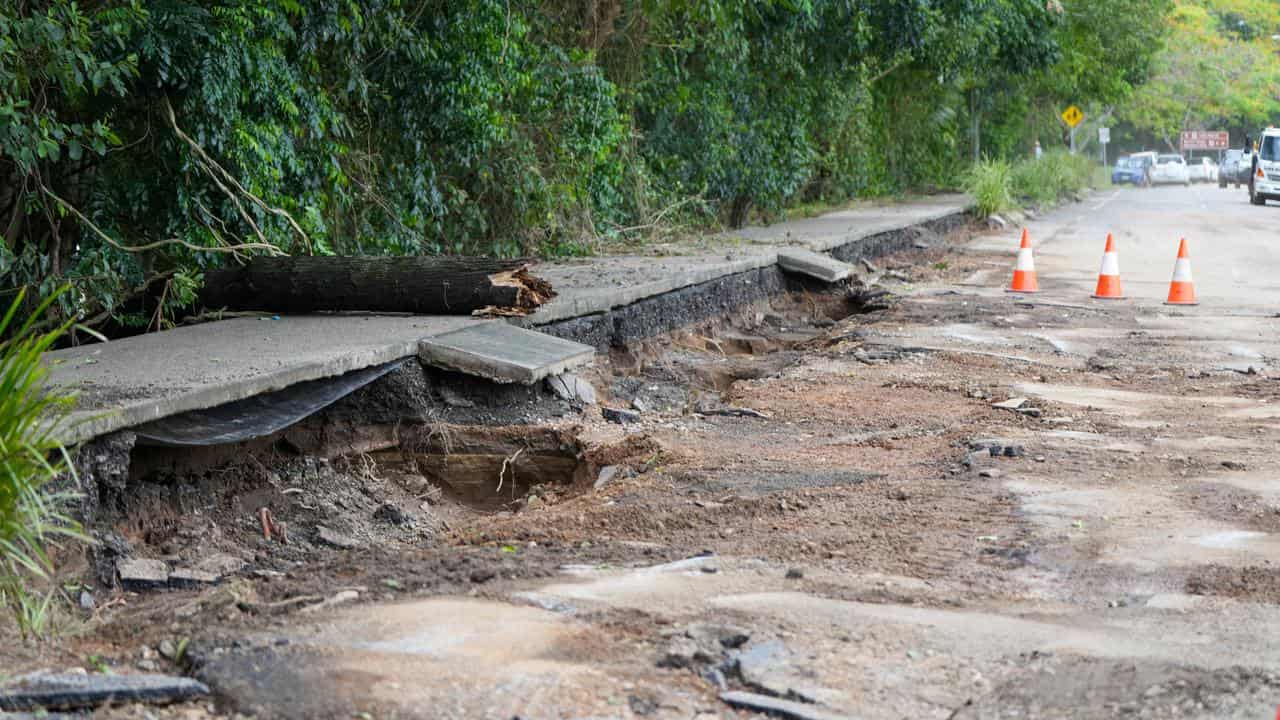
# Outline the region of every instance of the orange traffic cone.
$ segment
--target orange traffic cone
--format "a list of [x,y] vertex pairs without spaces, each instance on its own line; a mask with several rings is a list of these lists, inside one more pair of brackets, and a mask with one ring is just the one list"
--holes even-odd
[[1011,286],[1006,291],[1018,293],[1033,293],[1038,292],[1038,283],[1035,269],[1032,249],[1028,231],[1024,227]]
[[1100,299],[1123,299],[1118,258],[1112,234],[1108,233],[1105,248],[1095,292],[1092,297]]
[[1168,297],[1165,304],[1174,305],[1198,305],[1192,275],[1187,242],[1184,237],[1181,241],[1175,264]]

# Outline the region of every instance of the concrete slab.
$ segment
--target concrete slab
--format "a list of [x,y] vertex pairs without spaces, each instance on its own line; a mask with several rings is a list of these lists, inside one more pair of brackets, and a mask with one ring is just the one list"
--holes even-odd
[[209,408],[313,380],[414,356],[422,339],[488,321],[466,317],[283,316],[279,320],[244,318],[204,324],[47,353],[50,384],[77,393],[78,403],[61,435],[62,442],[73,443],[184,412]]
[[419,357],[426,364],[490,379],[496,382],[530,384],[591,362],[595,351],[589,346],[503,323],[485,323],[426,339],[419,343]]
[[795,248],[789,248],[778,252],[778,263],[784,271],[805,275],[829,283],[835,283],[848,278],[851,272],[850,266],[834,258],[805,249]]

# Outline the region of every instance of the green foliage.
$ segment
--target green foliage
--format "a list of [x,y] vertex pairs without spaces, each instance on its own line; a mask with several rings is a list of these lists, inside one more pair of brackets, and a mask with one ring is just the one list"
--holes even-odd
[[1234,133],[1237,144],[1280,115],[1280,99],[1273,89],[1280,84],[1280,58],[1273,35],[1280,32],[1280,7],[1269,0],[1179,0],[1163,26],[1169,33],[1169,40],[1155,60],[1153,81],[1142,87],[1121,110],[1121,116],[1136,130],[1176,152],[1180,131],[1190,129],[1226,129]]
[[1001,212],[1014,206],[1014,201],[1012,193],[1013,169],[1009,162],[1001,160],[984,160],[973,166],[968,175],[965,190],[973,197],[979,216],[985,216]]
[[544,0],[368,0],[340,3],[311,0],[25,0],[0,2],[0,294],[24,287],[41,299],[67,281],[74,289],[59,298],[55,315],[118,332],[169,327],[188,309],[205,270],[261,253],[575,255],[591,252],[600,237],[626,239],[673,222],[703,226],[777,217],[795,205],[960,186],[972,158],[1026,153],[1038,137],[1051,147],[1061,104],[1115,103],[1141,81],[1158,42],[1166,0]]
[[1051,204],[1088,189],[1092,180],[1094,162],[1090,159],[1080,155],[1072,155],[1064,151],[1046,152],[1040,160],[1030,159],[1019,162],[1012,168],[1010,191],[1015,198],[1038,205]]
[[42,333],[35,330],[35,324],[50,304],[51,297],[25,322],[18,320],[22,298],[20,293],[0,321],[0,335],[11,337],[0,345],[0,604],[11,611],[23,635],[41,635],[46,627],[54,591],[39,592],[34,585],[48,580],[51,567],[46,546],[59,538],[79,537],[74,524],[59,509],[71,497],[65,493],[48,492],[48,484],[70,468],[56,434],[73,400],[68,396],[47,392],[43,382],[46,372],[40,357],[68,326]]

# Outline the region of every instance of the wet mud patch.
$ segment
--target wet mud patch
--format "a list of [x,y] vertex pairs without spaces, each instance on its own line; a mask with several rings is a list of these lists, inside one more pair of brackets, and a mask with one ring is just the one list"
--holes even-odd
[[1185,582],[1186,591],[1194,595],[1215,596],[1231,598],[1245,601],[1272,604],[1280,604],[1280,568],[1261,566],[1232,567],[1214,564],[1195,568]]

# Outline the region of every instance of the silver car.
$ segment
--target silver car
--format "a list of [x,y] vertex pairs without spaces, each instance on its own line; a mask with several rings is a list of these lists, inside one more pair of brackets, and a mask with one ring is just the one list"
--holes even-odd
[[1175,184],[1190,185],[1191,180],[1189,170],[1183,157],[1178,154],[1162,154],[1157,157],[1156,163],[1150,169],[1150,180],[1152,184]]

